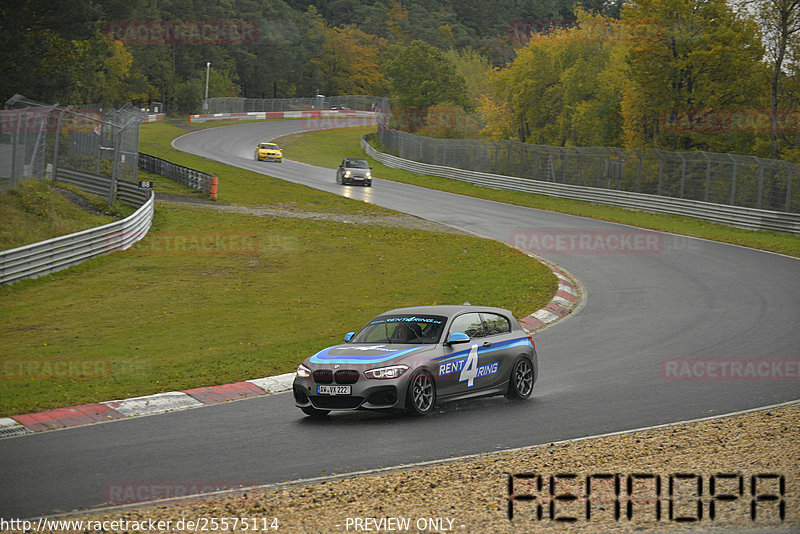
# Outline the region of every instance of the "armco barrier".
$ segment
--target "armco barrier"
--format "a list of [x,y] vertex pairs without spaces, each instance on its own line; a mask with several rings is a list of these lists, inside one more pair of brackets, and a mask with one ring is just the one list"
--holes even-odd
[[764,210],[631,192],[620,191],[557,183],[472,171],[417,162],[382,153],[373,148],[363,135],[360,143],[369,156],[385,165],[417,173],[453,179],[485,187],[546,195],[611,205],[642,211],[688,216],[723,224],[750,229],[765,230],[800,235],[800,214]]
[[[90,258],[119,250],[125,250],[144,237],[151,226],[154,209],[154,195],[152,190],[140,190],[137,184],[119,181],[117,185],[120,199],[133,203],[142,203],[137,211],[127,218],[98,227],[9,250],[0,252],[0,285],[24,279],[45,275],[80,263]],[[59,169],[57,178],[60,182],[76,184],[89,189],[99,186],[99,182],[110,179]],[[103,186],[108,190],[108,183]]]
[[181,166],[159,158],[143,153],[139,153],[139,169],[171,179],[208,195],[215,201],[217,198],[217,191],[218,181],[217,177],[201,171]]

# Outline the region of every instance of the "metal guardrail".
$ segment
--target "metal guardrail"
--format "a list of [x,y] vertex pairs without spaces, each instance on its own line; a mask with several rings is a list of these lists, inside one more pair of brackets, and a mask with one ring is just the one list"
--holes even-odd
[[368,143],[366,135],[361,138],[361,145],[369,156],[385,165],[417,173],[453,179],[489,188],[510,190],[612,205],[635,210],[687,216],[748,229],[765,230],[800,235],[800,214],[765,210],[639,193],[565,184],[486,173],[422,163],[379,152]]
[[217,177],[207,173],[175,164],[166,160],[143,153],[139,153],[138,163],[139,169],[168,178],[187,186],[193,189],[209,195],[212,199],[216,200],[218,181]]
[[[91,258],[118,250],[125,250],[144,237],[151,226],[154,210],[154,193],[150,190],[139,190],[138,185],[120,181],[118,185],[118,198],[134,204],[141,204],[138,210],[127,218],[98,227],[5,251],[0,252],[0,285],[28,278],[33,278],[61,270]],[[59,182],[75,184],[88,191],[99,190],[108,191],[110,179],[79,172],[59,169],[57,175]]]

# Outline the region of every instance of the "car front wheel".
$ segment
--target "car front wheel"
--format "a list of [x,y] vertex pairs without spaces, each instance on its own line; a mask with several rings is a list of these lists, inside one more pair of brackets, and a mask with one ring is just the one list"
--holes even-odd
[[517,360],[512,369],[509,379],[509,383],[508,390],[506,394],[507,398],[513,400],[520,400],[529,398],[532,392],[534,382],[533,367],[530,361],[527,357],[522,357]]
[[434,407],[436,398],[435,384],[433,378],[426,372],[420,371],[411,378],[407,395],[407,411],[413,415],[426,415],[432,411]]

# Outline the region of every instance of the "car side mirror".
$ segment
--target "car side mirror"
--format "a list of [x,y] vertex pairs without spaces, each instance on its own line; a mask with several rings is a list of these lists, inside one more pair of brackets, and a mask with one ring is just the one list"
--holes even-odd
[[470,342],[470,337],[464,333],[458,332],[454,332],[456,333],[451,334],[448,340],[448,344],[450,345],[467,343]]
[[348,332],[344,337],[345,342],[349,342],[353,337],[355,333],[353,332]]
[[373,169],[373,167],[371,166],[369,166],[369,169]]

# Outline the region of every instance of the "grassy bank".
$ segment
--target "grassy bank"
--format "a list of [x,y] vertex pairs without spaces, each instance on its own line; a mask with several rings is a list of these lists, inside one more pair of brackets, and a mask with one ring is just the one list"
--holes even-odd
[[[75,188],[67,189],[84,199],[86,204],[93,206],[98,213],[94,215],[80,207],[53,188],[51,182],[40,183],[35,181],[28,181],[0,194],[0,250],[6,250],[95,227],[114,221],[114,216],[121,215],[117,207],[109,209],[106,201],[99,197],[81,192]],[[58,187],[69,187],[62,184]]]
[[[687,217],[642,212],[587,202],[546,196],[480,187],[450,179],[417,174],[385,166],[368,157],[374,167],[373,174],[377,177],[501,202],[615,222],[678,234],[698,237],[756,248],[800,257],[800,237],[770,232],[740,229]],[[360,146],[360,136],[376,131],[374,126],[318,131],[290,135],[280,139],[286,158],[326,167],[335,167],[341,160],[343,153],[365,155]]]

